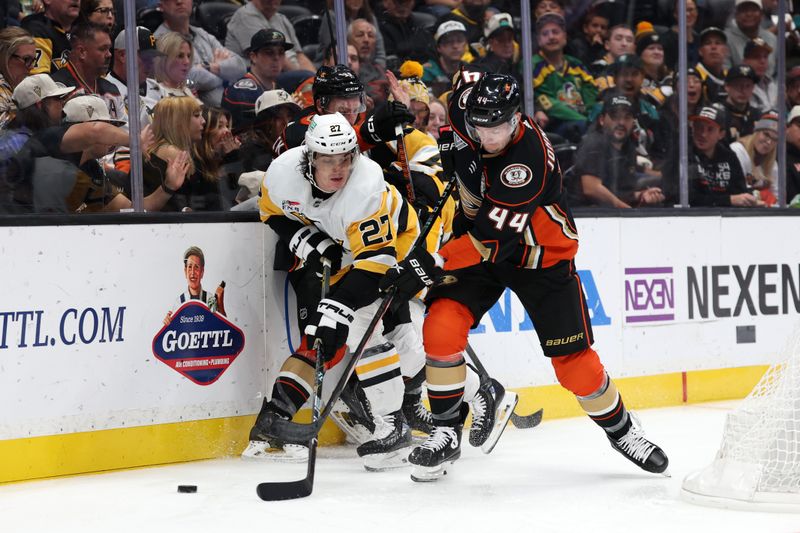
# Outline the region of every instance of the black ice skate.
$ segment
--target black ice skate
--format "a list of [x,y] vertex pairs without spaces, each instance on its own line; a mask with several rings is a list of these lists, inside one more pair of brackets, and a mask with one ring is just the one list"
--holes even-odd
[[487,454],[491,452],[505,429],[518,401],[518,396],[512,392],[506,392],[503,386],[496,379],[490,378],[486,382],[482,383],[470,405],[472,412],[472,424],[469,434],[469,443],[476,447],[480,446],[483,452]]
[[346,441],[352,444],[360,445],[372,439],[375,431],[375,426],[367,398],[356,378],[352,375],[346,386],[331,412],[330,417],[346,435]]
[[276,418],[289,419],[277,411],[265,400],[254,426],[250,431],[248,447],[242,453],[242,459],[253,460],[268,460],[284,462],[298,462],[305,461],[308,455],[308,448],[304,444],[284,442],[271,431],[272,423]]
[[411,430],[401,411],[396,411],[387,415],[375,417],[375,431],[372,439],[357,447],[357,454],[364,459],[364,468],[369,471],[379,471],[406,466],[408,462],[408,456],[412,442]]
[[403,401],[402,410],[412,430],[418,431],[429,435],[433,430],[433,419],[431,414],[422,402],[421,393],[415,394],[405,394]]
[[433,431],[425,442],[413,449],[409,457],[409,461],[413,467],[411,475],[412,480],[418,482],[426,482],[435,481],[446,474],[446,466],[453,463],[460,457],[461,434],[463,426],[459,424],[455,426],[435,426]]
[[609,436],[609,440],[613,448],[639,467],[651,473],[661,473],[668,477],[670,473],[666,472],[668,465],[668,458],[662,449],[653,443],[646,439],[644,433],[639,424],[638,418],[630,413],[632,423],[627,433],[622,437],[618,439],[614,439]]

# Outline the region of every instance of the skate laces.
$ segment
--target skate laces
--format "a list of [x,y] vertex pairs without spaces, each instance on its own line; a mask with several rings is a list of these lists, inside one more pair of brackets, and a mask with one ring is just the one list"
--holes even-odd
[[470,404],[473,411],[473,419],[472,426],[473,430],[480,429],[482,428],[485,421],[485,417],[487,410],[487,401],[485,395],[491,393],[487,390],[479,390],[478,393]]
[[374,420],[375,424],[374,439],[382,439],[388,437],[394,431],[395,423],[395,414],[390,414],[389,415],[377,416]]
[[638,422],[638,418],[631,416],[632,424],[629,430],[624,436],[617,440],[619,447],[628,455],[640,462],[644,462],[655,448],[655,445],[646,439],[643,431]]
[[414,413],[417,418],[429,424],[433,424],[433,419],[431,414],[425,407],[420,400],[414,404]]
[[446,426],[435,426],[433,431],[429,436],[427,440],[420,445],[420,447],[434,451],[438,451],[449,445],[457,448],[458,436],[454,428]]

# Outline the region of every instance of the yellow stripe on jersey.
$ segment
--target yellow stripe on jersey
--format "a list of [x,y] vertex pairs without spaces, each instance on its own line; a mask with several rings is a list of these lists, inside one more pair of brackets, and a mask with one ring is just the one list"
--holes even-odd
[[30,75],[45,73],[49,74],[51,72],[52,64],[52,54],[53,46],[50,39],[39,37],[34,37],[34,41],[36,48],[36,60],[34,65],[30,71]]
[[381,195],[381,203],[379,209],[367,218],[352,223],[346,230],[355,268],[377,273],[383,274],[396,263],[395,240],[396,229],[390,211],[390,193],[387,188]]
[[269,192],[262,180],[260,197],[258,202],[261,221],[265,222],[272,216],[280,216],[285,215],[282,209],[275,204],[270,198]]

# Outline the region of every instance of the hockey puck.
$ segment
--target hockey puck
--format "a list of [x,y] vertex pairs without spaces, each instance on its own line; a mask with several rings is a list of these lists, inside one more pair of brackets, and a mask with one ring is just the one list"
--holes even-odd
[[196,493],[197,491],[197,486],[195,485],[179,485],[177,489],[178,493]]

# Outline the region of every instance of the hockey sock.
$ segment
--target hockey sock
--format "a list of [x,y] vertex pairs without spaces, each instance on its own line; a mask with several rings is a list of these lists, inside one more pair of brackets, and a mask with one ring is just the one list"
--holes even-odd
[[576,396],[580,405],[594,422],[606,431],[609,436],[615,439],[619,439],[627,433],[631,425],[630,416],[615,385],[606,374],[602,386],[592,394],[585,396]]
[[461,407],[463,399],[466,374],[466,367],[463,354],[457,354],[447,359],[440,358],[434,359],[428,356],[426,371],[428,394],[433,420],[436,425],[455,425],[459,423],[461,416]]
[[400,367],[400,360],[392,343],[383,343],[366,349],[356,367],[355,371],[371,408],[373,416],[388,414],[401,409],[404,387]]
[[289,357],[282,367],[278,377],[273,386],[272,395],[270,403],[274,410],[288,418],[292,418],[299,408],[305,403],[312,393],[312,384],[314,369],[314,364],[304,357],[295,354]]

